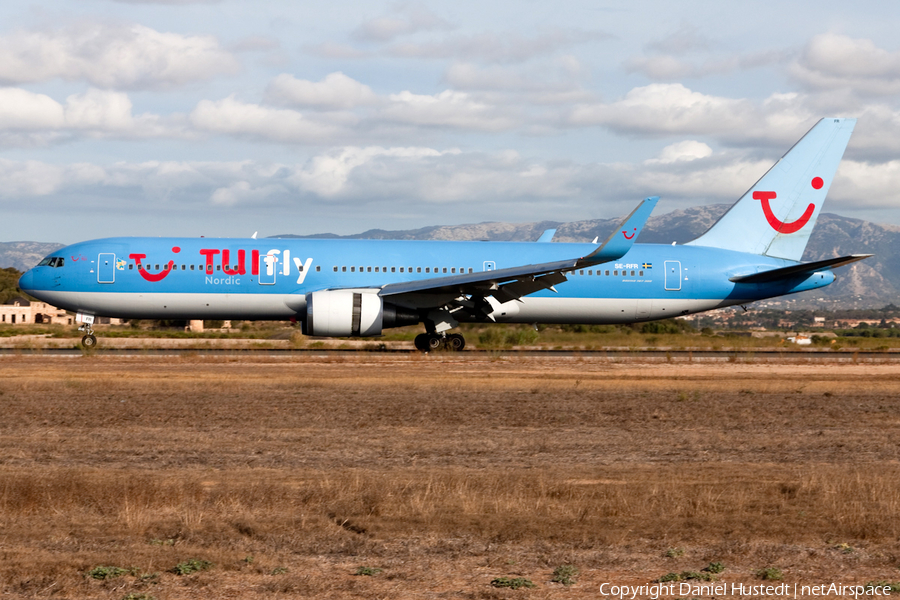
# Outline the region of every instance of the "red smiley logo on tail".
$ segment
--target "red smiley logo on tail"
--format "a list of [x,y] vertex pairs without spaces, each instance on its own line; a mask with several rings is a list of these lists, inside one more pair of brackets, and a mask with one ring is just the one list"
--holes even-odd
[[[771,227],[779,233],[788,234],[795,233],[804,227],[810,220],[815,210],[815,205],[811,202],[799,219],[789,223],[785,222],[778,219],[772,211],[769,201],[777,196],[776,192],[772,191],[755,191],[752,195],[753,199],[761,201],[762,208],[767,221]],[[816,180],[821,181],[818,177],[812,183],[815,188]]]
[[622,232],[623,236],[627,239],[630,240],[634,238],[636,234],[636,228],[634,228],[632,233],[630,236],[624,229]]

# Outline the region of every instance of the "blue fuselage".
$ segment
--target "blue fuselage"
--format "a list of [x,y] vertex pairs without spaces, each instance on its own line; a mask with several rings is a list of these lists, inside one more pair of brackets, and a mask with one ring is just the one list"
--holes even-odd
[[[560,243],[266,239],[199,238],[109,238],[75,244],[59,250],[22,276],[19,287],[36,297],[67,310],[113,317],[171,319],[271,319],[302,318],[306,309],[306,294],[320,290],[376,288],[389,284],[542,263],[587,255],[595,245]],[[834,280],[830,270],[765,284],[734,283],[729,278],[796,264],[792,261],[701,246],[637,244],[619,260],[567,273],[568,281],[527,296],[496,314],[502,322],[617,323],[664,318],[823,287]],[[395,299],[398,304],[421,309],[421,301],[414,296]]]

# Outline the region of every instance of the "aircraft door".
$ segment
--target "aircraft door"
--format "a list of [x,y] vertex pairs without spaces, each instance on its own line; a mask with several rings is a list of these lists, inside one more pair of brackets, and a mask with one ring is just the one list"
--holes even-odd
[[665,261],[665,290],[670,291],[680,291],[682,288],[682,282],[681,265],[680,261]]
[[99,253],[97,265],[97,277],[98,283],[115,283],[115,271],[116,255],[113,253]]
[[259,285],[273,285],[276,281],[276,274],[278,258],[277,255],[271,254],[260,255],[259,274]]

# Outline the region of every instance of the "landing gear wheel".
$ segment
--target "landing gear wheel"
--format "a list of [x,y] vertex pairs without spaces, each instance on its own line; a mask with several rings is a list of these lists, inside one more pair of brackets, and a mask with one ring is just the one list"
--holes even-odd
[[449,350],[454,351],[462,351],[465,346],[465,341],[463,336],[459,334],[452,334],[447,337],[446,342],[446,346]]
[[439,334],[426,334],[426,351],[435,351],[439,350],[443,348],[445,342],[444,337]]
[[92,334],[88,334],[83,336],[81,342],[83,347],[88,348],[92,348],[96,346],[97,341],[96,337]]
[[423,351],[427,351],[427,341],[426,343],[427,334],[422,333],[416,336],[414,340],[414,345],[417,350]]

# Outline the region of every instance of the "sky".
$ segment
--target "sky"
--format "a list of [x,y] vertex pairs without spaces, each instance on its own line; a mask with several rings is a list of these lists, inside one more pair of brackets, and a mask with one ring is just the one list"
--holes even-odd
[[826,0],[787,2],[533,0],[429,1],[45,0],[0,2],[0,241],[72,242],[116,235],[237,237],[324,233],[351,234],[375,228],[394,230],[489,221],[568,221],[617,217],[628,213],[643,196],[661,195],[658,214],[699,205],[734,202],[821,117],[855,117],[859,120],[823,210],[851,217],[900,226],[900,3]]

